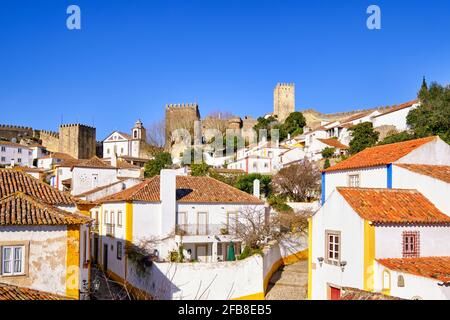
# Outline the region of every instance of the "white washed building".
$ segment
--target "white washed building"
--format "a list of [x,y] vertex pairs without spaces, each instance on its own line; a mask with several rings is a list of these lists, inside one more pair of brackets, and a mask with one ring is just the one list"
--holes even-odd
[[29,147],[19,144],[7,141],[0,141],[0,165],[5,166],[24,166],[29,167],[33,166],[33,156],[32,151]]

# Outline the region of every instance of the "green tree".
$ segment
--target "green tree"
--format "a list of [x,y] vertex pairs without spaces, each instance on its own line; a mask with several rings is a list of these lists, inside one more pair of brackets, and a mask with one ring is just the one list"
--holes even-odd
[[330,161],[327,157],[326,160],[325,160],[323,169],[326,169],[330,167],[331,166]]
[[282,136],[287,137],[287,134],[282,125],[278,122],[276,118],[272,116],[271,116],[267,118],[267,119],[263,117],[259,117],[257,120],[257,124],[253,127],[257,134],[259,139],[261,139],[260,134],[260,130],[263,129],[267,130],[267,139],[271,141],[271,129],[278,129],[280,134],[280,140],[282,140]]
[[322,157],[326,159],[332,158],[335,153],[336,149],[331,147],[327,147],[322,150]]
[[191,175],[194,176],[204,176],[208,175],[209,170],[210,166],[203,162],[204,163],[198,164],[192,164],[191,167]]
[[146,163],[144,167],[144,176],[147,178],[159,175],[161,170],[171,165],[172,165],[172,163],[171,154],[167,152],[162,152],[155,155],[154,159],[151,160]]
[[446,142],[450,144],[450,84],[444,87],[434,82],[429,88],[424,81],[418,95],[421,105],[410,111],[407,117],[407,122],[417,138],[429,136],[438,135]]
[[238,177],[236,184],[234,186],[239,189],[250,194],[253,194],[253,182],[256,178],[260,180],[260,192],[266,196],[264,197],[269,197],[271,192],[271,177],[269,176],[254,173],[254,174],[243,175]]
[[352,155],[362,151],[367,148],[373,146],[378,142],[379,132],[374,131],[372,122],[364,122],[354,126],[349,129],[352,133],[352,138],[349,144],[350,148],[349,151]]
[[286,119],[283,125],[283,128],[287,133],[292,135],[295,131],[296,134],[302,134],[303,132],[303,128],[306,124],[306,120],[302,113],[300,112],[292,112]]

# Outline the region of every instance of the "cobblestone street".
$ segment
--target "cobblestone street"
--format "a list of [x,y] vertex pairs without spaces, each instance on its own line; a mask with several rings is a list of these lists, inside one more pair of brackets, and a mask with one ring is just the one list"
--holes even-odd
[[284,266],[274,273],[269,283],[268,292],[266,296],[266,300],[307,300],[308,271],[308,261],[301,261],[290,265]]

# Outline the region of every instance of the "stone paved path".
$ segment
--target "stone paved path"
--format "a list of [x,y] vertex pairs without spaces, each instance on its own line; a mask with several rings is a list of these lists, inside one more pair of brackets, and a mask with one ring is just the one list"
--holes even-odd
[[290,265],[284,266],[274,273],[269,283],[268,291],[266,295],[266,300],[307,300],[308,268],[308,261],[301,261]]

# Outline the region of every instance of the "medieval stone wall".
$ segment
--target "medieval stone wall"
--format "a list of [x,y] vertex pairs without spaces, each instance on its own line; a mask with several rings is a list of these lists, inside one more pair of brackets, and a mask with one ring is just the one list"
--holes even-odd
[[70,155],[75,158],[80,159],[88,159],[96,155],[96,129],[92,127],[80,124],[66,124],[60,126],[59,131],[59,151]]
[[175,130],[180,129],[185,129],[191,134],[192,140],[194,137],[194,127],[195,121],[200,121],[200,114],[199,109],[197,104],[167,104],[165,112],[165,146],[168,151],[171,147],[175,139],[172,135]]
[[6,139],[10,141],[11,139],[16,138],[18,143],[22,138],[32,138],[33,136],[33,129],[29,127],[10,125],[0,125],[0,138],[2,138]]
[[59,152],[59,135],[58,133],[44,130],[40,130],[39,132],[38,130],[38,137],[41,141],[41,143],[48,151],[53,152]]

